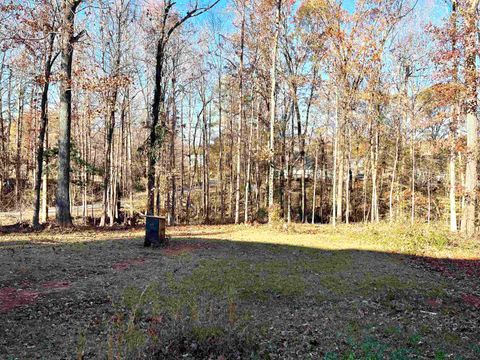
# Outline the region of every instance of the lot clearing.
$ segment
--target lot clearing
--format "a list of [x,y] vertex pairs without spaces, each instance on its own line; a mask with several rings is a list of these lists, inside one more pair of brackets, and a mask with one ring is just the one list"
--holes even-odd
[[20,229],[0,234],[0,359],[7,359],[180,359],[388,359],[431,358],[480,359],[480,266],[478,241],[457,239],[434,227],[380,224],[374,227],[355,225],[337,227],[301,225],[287,227],[251,226],[187,226],[168,228],[169,244],[166,248],[152,249],[143,247],[143,230],[118,228],[104,230],[84,228],[61,231],[53,229],[35,232]]

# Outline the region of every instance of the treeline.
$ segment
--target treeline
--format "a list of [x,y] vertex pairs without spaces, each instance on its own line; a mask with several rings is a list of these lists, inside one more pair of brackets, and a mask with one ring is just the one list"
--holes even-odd
[[0,193],[2,210],[34,208],[33,225],[48,220],[48,205],[56,204],[57,223],[70,226],[72,215],[102,226],[131,221],[138,213],[165,214],[171,223],[272,221],[279,218],[291,221],[322,223],[397,221],[422,222],[443,221],[467,234],[475,233],[477,212],[477,2],[455,1],[442,7],[446,16],[438,18],[438,9],[409,0],[361,0],[352,5],[334,1],[234,0],[228,2],[194,1],[187,5],[168,0],[148,4],[131,0],[65,0],[61,1],[35,0],[23,5],[5,1],[0,7],[1,24],[0,121],[1,150]]

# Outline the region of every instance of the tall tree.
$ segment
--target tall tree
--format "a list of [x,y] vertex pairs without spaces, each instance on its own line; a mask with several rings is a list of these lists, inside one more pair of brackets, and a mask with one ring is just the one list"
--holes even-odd
[[242,148],[243,137],[242,136],[244,117],[244,104],[243,93],[244,81],[243,77],[244,65],[244,54],[245,34],[246,0],[241,0],[241,4],[239,4],[241,16],[240,35],[239,65],[238,68],[239,93],[238,100],[239,104],[238,109],[237,138],[237,148],[236,171],[235,203],[235,223],[238,224],[240,220],[240,205],[241,191],[240,187],[241,179],[241,170]]
[[149,119],[150,121],[149,128],[147,178],[147,214],[153,215],[155,206],[155,169],[157,161],[157,153],[160,145],[163,141],[166,129],[165,112],[165,100],[166,98],[164,85],[165,79],[165,66],[167,46],[171,37],[178,28],[189,19],[200,15],[206,12],[215,6],[221,0],[217,0],[205,6],[201,6],[198,1],[194,2],[193,7],[182,16],[178,16],[174,10],[176,1],[172,0],[165,0],[160,9],[156,8],[151,10],[157,13],[159,20],[158,28],[154,31],[160,33],[156,42],[155,69],[155,76],[153,98]]
[[52,68],[56,57],[53,53],[53,50],[55,38],[54,26],[51,26],[48,38],[47,53],[46,51],[44,63],[43,86],[41,100],[40,128],[38,135],[36,155],[36,167],[34,189],[34,210],[32,223],[34,227],[38,227],[40,224],[39,220],[41,191],[44,157],[45,136],[48,123],[48,97],[50,80]]
[[272,222],[272,218],[274,207],[274,188],[275,166],[275,131],[276,109],[276,99],[277,77],[277,63],[278,45],[282,12],[282,0],[276,0],[275,20],[273,41],[271,53],[270,80],[270,100],[269,107],[270,119],[269,154],[268,194],[269,222]]
[[477,52],[477,16],[478,0],[471,0],[466,4],[465,13],[466,30],[465,45],[466,58],[465,63],[466,99],[465,105],[467,141],[466,148],[465,198],[465,205],[462,217],[461,230],[464,235],[471,236],[475,233],[476,229],[475,223],[478,181],[477,176],[478,150],[478,130],[477,107],[477,72],[476,68]]
[[75,36],[74,29],[75,13],[82,0],[63,0],[61,4],[61,12],[62,16],[60,32],[61,65],[60,72],[60,98],[59,121],[58,150],[58,172],[56,202],[56,219],[58,224],[63,227],[72,225],[70,209],[70,175],[71,125],[72,93],[72,77],[73,45],[82,36],[82,32]]

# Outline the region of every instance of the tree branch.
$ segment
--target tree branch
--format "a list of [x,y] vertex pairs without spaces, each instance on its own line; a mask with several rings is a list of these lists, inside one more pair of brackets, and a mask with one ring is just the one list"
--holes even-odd
[[186,13],[183,17],[174,24],[169,30],[167,34],[167,40],[170,36],[175,30],[177,28],[190,18],[196,17],[208,11],[213,8],[216,4],[218,4],[220,0],[215,0],[214,2],[209,5],[205,7],[201,8],[198,7],[198,2],[196,2],[196,4],[194,8]]

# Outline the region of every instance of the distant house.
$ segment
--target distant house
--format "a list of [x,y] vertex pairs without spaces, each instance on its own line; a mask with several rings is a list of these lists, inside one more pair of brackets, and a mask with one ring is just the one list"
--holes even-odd
[[[315,160],[309,156],[307,155],[306,154],[305,161],[305,178],[308,179],[313,179],[314,175],[315,165]],[[302,178],[303,168],[302,170],[302,165],[300,161],[296,161],[296,162],[293,167],[292,176],[294,180],[299,180]]]

